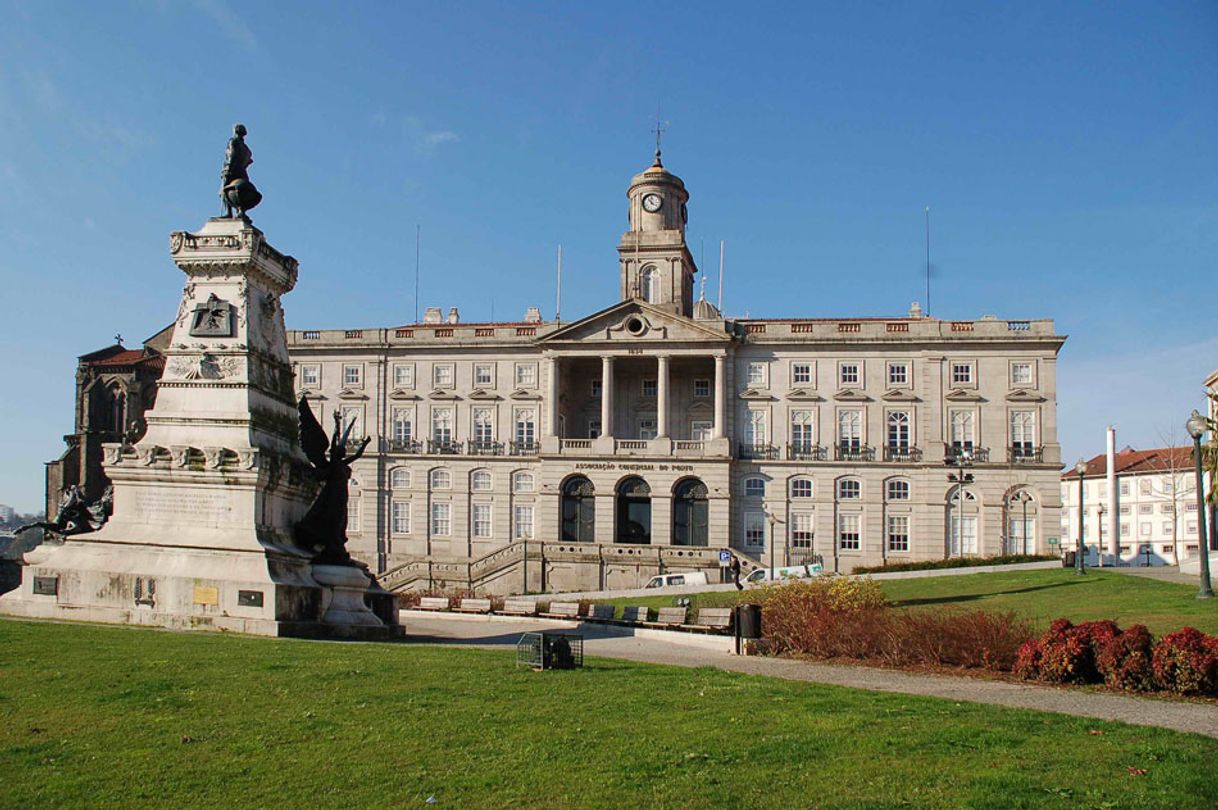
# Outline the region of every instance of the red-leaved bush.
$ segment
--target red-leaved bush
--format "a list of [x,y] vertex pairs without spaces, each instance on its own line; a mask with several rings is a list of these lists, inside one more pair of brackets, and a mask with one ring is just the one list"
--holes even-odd
[[1180,694],[1218,694],[1218,637],[1208,636],[1191,627],[1186,627],[1178,631],[1163,636],[1153,648],[1152,664],[1155,681],[1160,688]]
[[1152,654],[1153,640],[1145,625],[1138,624],[1127,628],[1104,644],[1096,657],[1096,664],[1105,684],[1112,687],[1137,692],[1153,691],[1155,687],[1152,665]]
[[1085,622],[1077,626],[1065,619],[1057,619],[1041,638],[1028,641],[1018,652],[1013,670],[1019,677],[1055,683],[1099,683],[1102,679],[1097,661],[1104,647],[1122,634],[1115,622],[1107,621]]

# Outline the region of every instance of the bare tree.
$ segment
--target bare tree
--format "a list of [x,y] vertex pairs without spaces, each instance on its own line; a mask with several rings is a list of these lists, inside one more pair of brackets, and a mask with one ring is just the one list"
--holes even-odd
[[1180,428],[1160,426],[1156,428],[1160,446],[1166,449],[1166,453],[1156,454],[1147,460],[1147,465],[1160,474],[1152,484],[1153,494],[1167,502],[1170,507],[1172,531],[1172,565],[1178,566],[1180,558],[1179,545],[1182,539],[1180,529],[1182,514],[1190,503],[1193,492],[1191,469],[1191,455],[1183,450],[1190,442],[1182,435]]

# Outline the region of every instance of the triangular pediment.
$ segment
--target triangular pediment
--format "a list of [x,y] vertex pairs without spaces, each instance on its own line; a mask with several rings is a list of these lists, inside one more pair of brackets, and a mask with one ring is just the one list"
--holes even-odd
[[487,391],[485,389],[477,388],[468,395],[468,398],[472,400],[489,401],[498,400],[502,398],[499,395],[493,392]]
[[522,388],[517,388],[510,394],[510,398],[514,400],[540,400],[541,396],[535,391]]
[[1006,400],[1010,402],[1019,402],[1034,403],[1045,402],[1046,398],[1034,392],[1024,389],[1018,389],[1011,392],[1006,396]]
[[881,396],[884,401],[895,402],[917,402],[921,400],[910,391],[905,389],[891,389]]
[[411,391],[399,388],[394,390],[388,395],[389,399],[397,401],[412,400],[418,400],[422,398],[419,395]]
[[434,389],[428,394],[428,398],[434,400],[456,400],[460,398],[457,394],[450,390],[440,389]]
[[790,391],[786,394],[787,400],[808,402],[819,401],[824,401],[824,398],[817,393],[806,389],[798,388]]
[[631,300],[621,302],[561,328],[538,340],[541,344],[597,343],[645,343],[651,341],[678,342],[682,341],[728,343],[732,338],[723,331],[686,317],[674,314],[640,300]]
[[839,391],[834,395],[834,399],[838,401],[857,402],[867,402],[872,401],[870,397],[864,393],[855,389],[846,388]]
[[689,413],[708,413],[713,412],[713,406],[709,403],[705,401],[696,401],[685,410]]
[[366,400],[370,398],[362,391],[349,388],[345,388],[337,393],[338,399],[349,400]]
[[766,401],[771,401],[775,398],[767,391],[750,387],[739,395],[741,399],[757,401],[763,400]]
[[309,389],[305,389],[300,392],[300,397],[310,401],[316,401],[325,400],[326,398],[321,392],[315,391]]
[[946,394],[944,398],[950,401],[957,402],[981,402],[986,401],[977,392],[964,390],[960,389],[956,389]]

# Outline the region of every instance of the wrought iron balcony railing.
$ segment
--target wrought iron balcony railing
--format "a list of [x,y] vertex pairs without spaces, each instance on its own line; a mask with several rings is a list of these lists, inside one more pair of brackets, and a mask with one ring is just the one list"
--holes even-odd
[[825,447],[809,443],[800,442],[798,443],[792,443],[787,445],[787,459],[801,461],[826,461],[828,453]]
[[421,454],[423,451],[423,444],[420,440],[406,439],[390,439],[388,445],[390,452],[404,453],[409,454]]
[[738,457],[742,459],[751,460],[778,460],[778,450],[775,446],[768,444],[758,444],[740,443],[738,449]]
[[906,463],[922,461],[923,453],[920,448],[909,446],[888,446],[884,448],[884,460],[887,462],[902,462]]
[[536,455],[539,451],[539,443],[535,441],[512,441],[510,444],[510,455],[515,456]]
[[503,455],[504,447],[502,442],[488,441],[479,441],[471,440],[468,444],[467,451],[469,455],[492,456],[498,456]]
[[427,453],[430,455],[458,455],[462,454],[462,443],[446,439],[432,439],[428,441],[428,448]]
[[1020,445],[1013,445],[1008,448],[1008,461],[1013,464],[1024,463],[1041,463],[1043,460],[1043,446]]
[[952,465],[975,463],[988,463],[990,459],[990,452],[988,448],[977,447],[970,445],[956,445],[945,445],[945,463]]
[[835,447],[835,460],[840,461],[875,461],[875,449],[868,446],[860,446],[845,444],[840,444]]

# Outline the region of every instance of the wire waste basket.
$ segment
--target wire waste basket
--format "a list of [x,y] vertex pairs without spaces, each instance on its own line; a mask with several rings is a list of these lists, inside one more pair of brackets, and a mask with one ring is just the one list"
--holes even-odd
[[583,666],[583,636],[576,634],[548,632],[523,634],[516,645],[516,663],[538,670],[555,669],[572,669]]

